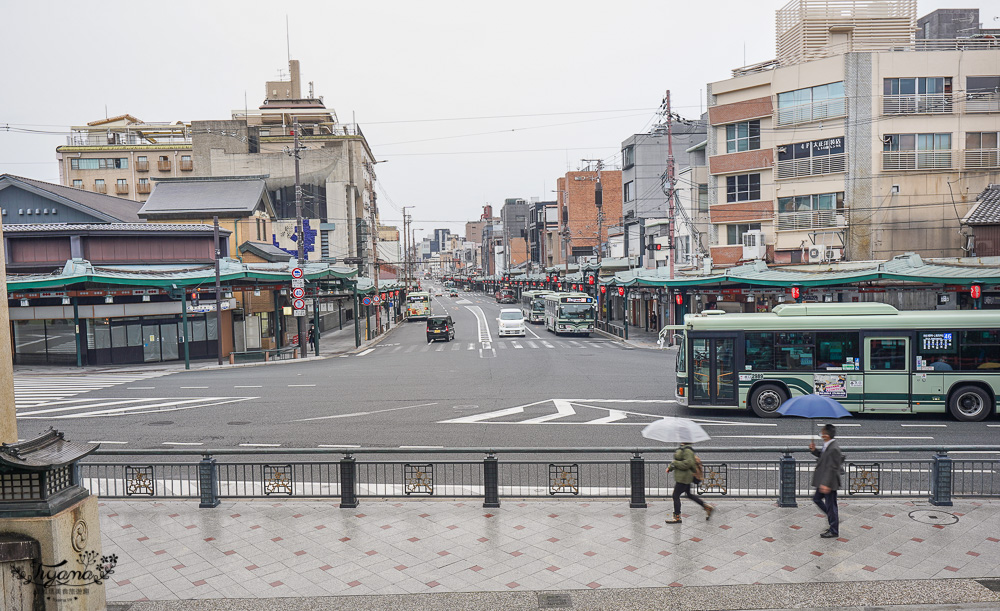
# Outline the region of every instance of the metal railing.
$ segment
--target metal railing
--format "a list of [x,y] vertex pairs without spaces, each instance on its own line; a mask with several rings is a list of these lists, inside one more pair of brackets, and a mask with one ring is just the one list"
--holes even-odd
[[[342,507],[356,507],[360,498],[482,498],[486,507],[498,507],[501,498],[626,498],[632,507],[646,507],[646,498],[670,496],[673,484],[666,470],[674,449],[668,448],[551,448],[459,448],[437,449],[367,448],[349,449],[191,449],[145,450],[102,449],[76,466],[75,480],[94,493],[106,498],[151,498],[200,499],[200,507],[215,507],[224,499],[292,497],[305,498],[339,498]],[[845,496],[926,497],[935,505],[950,505],[952,497],[1000,497],[1000,446],[964,446],[945,448],[930,446],[879,447],[879,451],[922,453],[923,458],[883,460],[869,457],[873,448],[845,447],[841,494]],[[706,474],[697,489],[700,494],[737,498],[776,498],[780,506],[796,506],[797,498],[811,495],[814,460],[796,460],[805,450],[776,447],[753,448],[699,448]],[[997,459],[953,460],[947,452],[997,452]],[[127,461],[105,462],[102,457],[128,457]],[[403,454],[397,461],[385,458]],[[236,457],[220,462],[219,457]]]
[[883,95],[883,114],[888,115],[911,114],[949,114],[953,112],[953,93],[930,93],[928,94],[917,94]]
[[168,160],[157,160],[157,167],[159,171],[171,171],[171,162],[168,158]]
[[1000,167],[1000,148],[994,148],[990,149],[964,149],[964,163],[966,168],[976,169],[983,168],[995,168]]
[[830,228],[846,226],[846,217],[843,210],[814,210],[809,211],[778,213],[777,218],[777,230],[781,231],[788,230],[805,230],[817,228]]
[[627,339],[627,334],[623,324],[616,324],[613,322],[606,322],[598,319],[595,323],[595,328],[600,331],[625,339]]
[[965,111],[968,113],[996,113],[1000,112],[1000,92],[974,92],[966,92]]
[[778,179],[786,179],[817,175],[846,172],[846,153],[839,153],[830,155],[814,156],[800,159],[780,160],[776,162],[776,175]]
[[774,113],[777,126],[787,126],[846,116],[846,98],[838,97],[793,106],[777,107]]
[[954,169],[953,150],[921,150],[919,151],[883,151],[883,170],[910,170],[933,169]]

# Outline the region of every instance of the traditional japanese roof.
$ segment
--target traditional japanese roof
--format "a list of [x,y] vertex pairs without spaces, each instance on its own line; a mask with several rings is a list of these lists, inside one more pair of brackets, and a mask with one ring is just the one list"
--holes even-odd
[[[0,177],[0,191],[12,187],[19,188],[94,217],[94,221],[121,222],[140,222],[138,213],[142,204],[126,199],[107,195],[3,173]],[[4,223],[8,227],[17,223]]]
[[281,262],[290,260],[292,255],[274,245],[247,241],[240,245],[238,249],[240,253],[249,252],[270,262]]
[[249,216],[258,209],[262,209],[272,219],[275,215],[266,187],[265,182],[262,178],[226,178],[198,178],[178,180],[165,180],[157,181],[152,193],[137,214],[143,218],[201,218],[215,216]]
[[963,224],[974,225],[989,225],[1000,224],[1000,185],[994,184],[990,184],[985,190],[978,195],[976,204],[972,207],[963,220]]
[[[71,233],[145,233],[150,232],[173,233],[187,232],[211,234],[214,230],[213,225],[200,224],[166,223],[39,223],[37,224],[13,224],[4,226],[4,234],[8,235],[20,233],[44,233],[53,232],[62,234]],[[220,234],[229,235],[233,231],[220,227]]]

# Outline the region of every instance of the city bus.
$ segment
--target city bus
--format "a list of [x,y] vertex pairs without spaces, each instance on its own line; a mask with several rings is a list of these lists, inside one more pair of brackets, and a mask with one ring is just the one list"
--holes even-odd
[[583,293],[562,292],[545,294],[545,325],[547,330],[556,334],[580,334],[588,336],[594,331],[595,308],[596,304],[594,298]]
[[525,320],[531,323],[543,323],[545,319],[545,303],[544,299],[551,291],[539,290],[527,290],[522,292],[521,299],[521,307],[523,316]]
[[694,408],[727,408],[747,410],[761,417],[778,416],[777,409],[788,398],[811,393],[832,397],[853,413],[949,413],[958,421],[980,421],[995,412],[1000,391],[1000,311],[899,311],[888,303],[780,304],[770,313],[733,314],[714,310],[685,316],[676,366],[677,384],[675,393],[679,403]]
[[425,319],[431,315],[430,293],[426,292],[419,291],[409,293],[407,297],[407,315],[410,320]]

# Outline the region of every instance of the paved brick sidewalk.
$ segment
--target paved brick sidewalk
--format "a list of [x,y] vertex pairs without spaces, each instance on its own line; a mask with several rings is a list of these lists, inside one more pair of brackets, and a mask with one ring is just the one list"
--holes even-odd
[[841,539],[820,539],[825,522],[805,498],[797,509],[782,509],[765,500],[724,500],[710,522],[700,512],[685,518],[683,525],[664,525],[669,503],[659,501],[646,510],[631,510],[621,501],[505,501],[500,509],[485,510],[475,501],[364,501],[357,510],[340,509],[333,502],[225,502],[216,509],[198,509],[196,502],[104,501],[100,507],[104,553],[117,553],[120,562],[107,587],[108,601],[238,598],[323,597],[334,595],[395,595],[453,592],[501,592],[728,585],[913,580],[1000,577],[1000,502],[958,501],[953,508],[936,508],[924,502],[857,500],[842,503]]

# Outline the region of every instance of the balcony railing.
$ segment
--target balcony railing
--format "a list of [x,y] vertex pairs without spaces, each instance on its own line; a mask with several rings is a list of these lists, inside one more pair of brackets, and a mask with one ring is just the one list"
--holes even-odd
[[121,195],[125,195],[129,193],[129,187],[127,183],[116,183],[116,194]]
[[821,228],[846,227],[846,217],[843,210],[813,210],[809,211],[778,213],[777,218],[777,231],[807,230]]
[[839,153],[834,155],[815,156],[807,158],[777,161],[776,168],[778,179],[786,179],[817,175],[846,172],[846,153]]
[[888,115],[913,114],[949,114],[953,112],[953,95],[949,93],[942,93],[938,94],[883,95],[883,114]]
[[1000,112],[1000,93],[995,92],[979,93],[973,93],[971,92],[966,94],[965,110],[969,113],[996,113]]
[[135,170],[139,172],[149,172],[149,161],[135,161]]
[[996,168],[1000,167],[1000,149],[994,148],[992,149],[966,149],[964,152],[965,159],[964,164],[966,168]]
[[193,160],[183,160],[183,159],[179,161],[179,169],[182,171],[193,171]]
[[98,193],[107,193],[107,185],[104,183],[95,183],[94,187],[94,191]]
[[168,160],[158,160],[157,165],[159,171],[171,171],[171,162],[168,158]]
[[151,193],[152,185],[148,183],[138,183],[136,187],[137,193],[142,194],[147,194]]
[[775,115],[777,126],[786,126],[846,116],[846,106],[845,97],[822,100],[800,105],[781,108],[777,109]]
[[925,151],[883,151],[883,170],[897,170],[954,169],[953,150],[927,150]]

